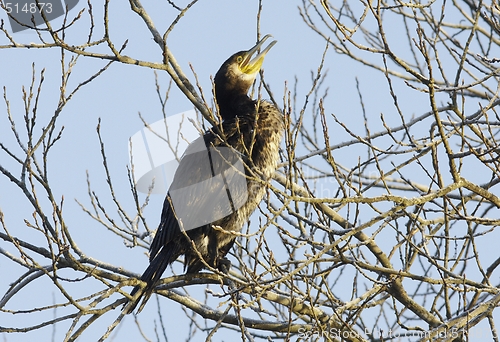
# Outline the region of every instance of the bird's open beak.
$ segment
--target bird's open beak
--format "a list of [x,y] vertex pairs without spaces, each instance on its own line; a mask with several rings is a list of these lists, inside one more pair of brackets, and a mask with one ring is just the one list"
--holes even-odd
[[253,74],[259,71],[263,63],[265,56],[269,51],[277,42],[276,40],[272,41],[269,46],[268,46],[253,58],[252,57],[255,52],[263,45],[266,40],[272,36],[268,34],[261,39],[256,45],[246,52],[243,60],[240,65],[240,69],[247,74]]

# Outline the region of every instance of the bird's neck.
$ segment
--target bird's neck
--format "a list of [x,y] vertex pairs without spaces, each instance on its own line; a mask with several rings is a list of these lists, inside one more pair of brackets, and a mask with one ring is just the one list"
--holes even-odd
[[238,93],[231,93],[225,92],[220,94],[216,94],[217,101],[220,115],[224,121],[230,120],[235,118],[236,116],[251,115],[255,113],[255,101],[251,99],[246,94]]

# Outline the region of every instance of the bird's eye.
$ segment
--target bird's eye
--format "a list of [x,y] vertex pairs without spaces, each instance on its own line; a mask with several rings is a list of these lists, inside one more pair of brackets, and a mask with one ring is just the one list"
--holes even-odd
[[241,63],[243,61],[243,57],[242,56],[238,56],[236,60],[238,62],[236,63]]

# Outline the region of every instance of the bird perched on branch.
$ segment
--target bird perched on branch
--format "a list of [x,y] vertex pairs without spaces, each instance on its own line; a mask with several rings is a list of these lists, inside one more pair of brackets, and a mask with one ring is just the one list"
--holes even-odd
[[266,101],[252,100],[247,94],[261,67],[265,56],[277,41],[272,41],[266,48],[258,52],[270,35],[266,35],[250,50],[237,52],[224,62],[214,78],[216,100],[222,123],[210,129],[202,136],[189,145],[181,160],[163,205],[160,223],[150,247],[150,264],[141,277],[146,286],[136,286],[130,294],[135,297],[125,308],[126,313],[132,312],[140,299],[144,298],[140,311],[167,267],[183,254],[186,273],[195,273],[206,267],[227,271],[228,261],[225,257],[233,245],[236,237],[264,196],[266,187],[275,170],[279,156],[279,147],[284,129],[283,115],[274,105]]

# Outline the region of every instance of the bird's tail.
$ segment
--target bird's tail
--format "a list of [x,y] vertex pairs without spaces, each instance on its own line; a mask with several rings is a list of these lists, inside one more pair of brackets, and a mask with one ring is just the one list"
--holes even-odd
[[[151,260],[149,265],[142,275],[140,279],[146,283],[145,287],[139,285],[135,286],[130,295],[137,298],[125,305],[124,310],[125,314],[131,313],[136,307],[142,296],[143,300],[138,310],[138,314],[142,309],[151,295],[156,284],[160,279],[166,268],[177,259],[180,254],[176,250],[175,246],[164,246],[156,256]],[[172,247],[174,248],[167,248]]]

